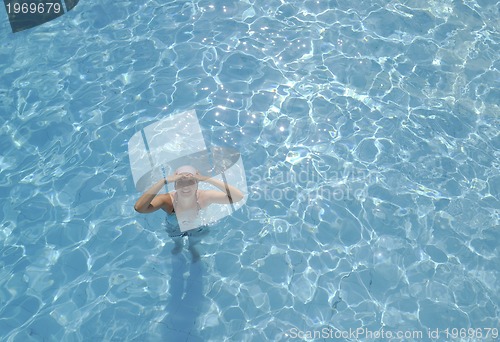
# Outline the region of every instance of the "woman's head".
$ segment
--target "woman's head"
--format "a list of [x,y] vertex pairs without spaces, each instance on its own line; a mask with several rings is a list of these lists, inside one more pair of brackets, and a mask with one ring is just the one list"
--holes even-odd
[[198,183],[194,176],[199,173],[194,167],[187,165],[178,168],[175,172],[176,175],[181,175],[182,177],[175,182],[175,188],[181,195],[189,196],[195,193],[198,188]]

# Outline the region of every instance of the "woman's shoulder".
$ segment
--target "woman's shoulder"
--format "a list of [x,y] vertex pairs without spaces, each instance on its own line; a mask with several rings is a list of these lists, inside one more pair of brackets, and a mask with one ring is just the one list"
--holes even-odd
[[199,207],[202,208],[204,207],[205,197],[206,190],[202,190],[198,189],[196,192],[196,200],[198,204]]
[[168,213],[173,213],[174,210],[173,205],[173,199],[172,201],[173,193],[168,192],[170,193],[160,194],[156,196],[163,202],[163,206],[164,210]]
[[198,190],[197,193],[197,201],[200,208],[204,208],[210,204],[209,202],[210,196],[210,192],[214,190]]

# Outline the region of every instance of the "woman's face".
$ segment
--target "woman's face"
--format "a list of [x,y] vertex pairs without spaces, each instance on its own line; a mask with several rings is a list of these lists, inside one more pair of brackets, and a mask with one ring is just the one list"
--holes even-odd
[[175,188],[177,192],[179,195],[188,197],[194,195],[198,187],[198,185],[196,179],[194,179],[192,174],[182,174],[183,176],[182,178],[178,180],[175,184]]

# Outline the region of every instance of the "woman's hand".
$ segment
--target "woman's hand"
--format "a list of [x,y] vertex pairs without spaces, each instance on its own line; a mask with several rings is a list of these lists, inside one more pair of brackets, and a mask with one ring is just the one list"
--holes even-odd
[[193,174],[193,178],[199,182],[201,181],[205,181],[211,177],[209,177],[201,175],[198,171],[194,176]]
[[206,181],[211,177],[203,176],[198,172],[195,174],[188,173],[174,174],[166,177],[168,178],[166,179],[168,183],[174,183],[180,180],[188,180],[193,179],[197,181],[198,182],[202,181]]
[[186,177],[186,175],[184,174],[175,174],[167,176],[166,181],[168,183],[174,183],[180,179]]

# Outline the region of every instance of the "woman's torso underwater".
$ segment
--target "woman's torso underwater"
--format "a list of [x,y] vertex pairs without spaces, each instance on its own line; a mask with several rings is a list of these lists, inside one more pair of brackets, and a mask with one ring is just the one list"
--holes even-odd
[[186,213],[184,213],[183,222],[183,226],[190,229],[186,231],[181,231],[177,215],[174,208],[173,203],[175,200],[175,195],[170,194],[172,201],[172,213],[167,213],[165,222],[166,226],[166,231],[169,237],[179,237],[199,235],[202,231],[206,230],[207,226],[203,222],[199,214],[201,210],[200,205],[198,201],[198,194],[196,194],[196,207],[194,211]]

